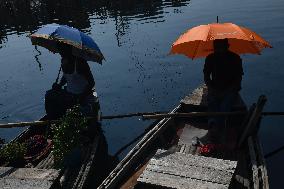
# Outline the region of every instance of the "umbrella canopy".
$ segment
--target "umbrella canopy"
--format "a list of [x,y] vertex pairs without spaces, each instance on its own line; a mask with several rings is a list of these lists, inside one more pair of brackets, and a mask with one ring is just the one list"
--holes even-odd
[[40,29],[30,36],[33,45],[38,45],[46,48],[51,51],[55,53],[59,53],[58,44],[59,42],[73,46],[72,47],[72,55],[80,57],[88,61],[93,61],[101,63],[104,57],[99,48],[92,38],[75,28],[64,25],[53,24],[49,24],[40,28]]
[[223,39],[227,38],[229,43],[229,50],[238,54],[250,53],[255,54],[260,54],[262,49],[268,47],[272,47],[271,45],[256,33],[246,28],[230,23],[213,23],[206,25],[201,25],[193,28],[189,30],[179,37],[173,44],[171,50],[170,54],[183,54],[191,58],[205,57],[210,54],[214,52],[213,45],[213,41],[216,39]]

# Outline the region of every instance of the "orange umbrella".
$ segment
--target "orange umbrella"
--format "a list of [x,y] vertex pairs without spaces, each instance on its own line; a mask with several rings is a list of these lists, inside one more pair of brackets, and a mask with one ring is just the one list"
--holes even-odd
[[268,47],[273,48],[270,44],[257,34],[249,29],[230,23],[214,23],[206,25],[201,25],[193,28],[189,30],[179,37],[173,44],[171,50],[170,54],[183,54],[193,59],[199,57],[205,57],[213,52],[213,41],[216,39],[223,39],[227,38],[230,46],[229,50],[238,54],[249,53],[256,54],[260,54],[261,50]]

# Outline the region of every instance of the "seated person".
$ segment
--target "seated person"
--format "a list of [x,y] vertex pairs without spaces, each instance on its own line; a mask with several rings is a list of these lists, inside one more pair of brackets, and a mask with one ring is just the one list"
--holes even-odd
[[59,46],[61,58],[61,66],[63,71],[63,75],[59,84],[55,83],[53,85],[53,89],[58,90],[62,88],[62,86],[66,85],[65,90],[66,88],[66,93],[65,98],[70,98],[63,101],[67,103],[66,107],[69,108],[74,105],[79,103],[83,114],[87,116],[97,116],[99,109],[99,104],[97,96],[93,96],[93,89],[95,85],[94,79],[89,66],[87,62],[83,59],[72,55],[72,47],[68,45],[60,43]]
[[[241,84],[243,72],[242,63],[240,56],[230,51],[229,50],[229,46],[228,39],[218,39],[213,41],[214,49],[214,53],[207,56],[205,61],[204,68],[204,81],[208,88],[208,111],[213,112],[227,112],[231,111],[233,104],[236,100],[238,96],[238,93],[241,89]],[[210,142],[216,143],[220,142],[220,140],[224,135],[225,123],[226,119],[223,117],[211,117],[208,121],[209,129],[208,133],[207,138]]]

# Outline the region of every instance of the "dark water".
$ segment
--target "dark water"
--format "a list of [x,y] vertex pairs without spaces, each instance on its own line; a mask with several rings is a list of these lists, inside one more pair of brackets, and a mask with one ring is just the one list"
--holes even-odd
[[[38,120],[44,113],[44,106],[43,99],[45,92],[55,80],[59,67],[59,55],[51,53],[41,47],[35,48],[31,43],[27,35],[33,32],[41,25],[49,23],[65,24],[76,27],[93,37],[98,44],[106,58],[105,62],[101,65],[89,63],[96,81],[96,87],[100,100],[103,114],[107,115],[151,111],[167,111],[176,106],[180,99],[202,83],[202,69],[204,59],[191,60],[183,56],[168,56],[171,44],[185,30],[197,25],[215,22],[217,14],[222,22],[232,22],[249,28],[257,32],[271,43],[274,48],[263,51],[263,55],[242,55],[245,74],[243,80],[242,96],[247,104],[251,104],[256,101],[259,95],[264,94],[269,98],[265,111],[283,111],[284,97],[283,93],[284,61],[283,55],[284,49],[284,1],[274,0],[269,1],[261,0],[257,1],[249,0],[230,1],[222,0],[217,1],[203,0],[121,0],[117,1],[103,0],[99,1],[83,0],[79,1],[71,0],[55,0],[37,1],[21,0],[6,2],[0,0],[0,123]],[[115,153],[119,148],[144,131],[148,123],[135,118],[121,120],[103,121],[105,134],[108,140],[110,153]],[[260,134],[264,149],[266,153],[284,144],[283,128],[284,118],[277,117],[263,119]],[[284,151],[267,160],[271,188],[280,188],[281,172],[284,167],[283,163]],[[8,141],[23,129],[1,129],[0,136]]]

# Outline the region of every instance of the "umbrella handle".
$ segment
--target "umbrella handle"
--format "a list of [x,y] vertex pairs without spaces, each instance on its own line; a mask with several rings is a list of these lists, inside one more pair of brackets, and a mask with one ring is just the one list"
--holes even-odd
[[62,67],[61,65],[56,79],[55,83],[58,83],[59,78]]

